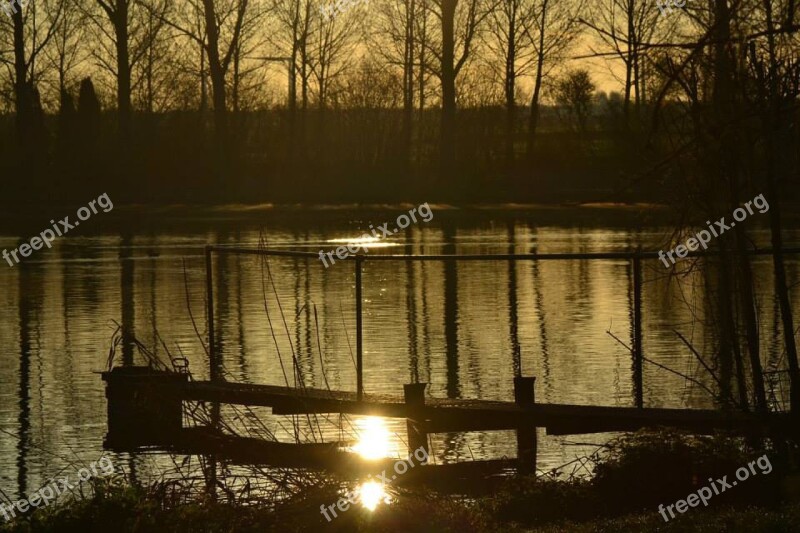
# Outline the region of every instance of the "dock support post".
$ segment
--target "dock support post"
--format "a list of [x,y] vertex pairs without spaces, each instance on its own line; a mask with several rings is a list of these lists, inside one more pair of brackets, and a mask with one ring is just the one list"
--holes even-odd
[[362,300],[362,257],[357,255],[355,261],[355,280],[356,302],[356,321],[357,369],[357,400],[362,402],[363,396],[363,345]]
[[426,458],[430,456],[430,449],[428,443],[427,425],[421,410],[425,405],[425,390],[428,383],[417,383],[415,384],[404,384],[404,393],[405,403],[411,416],[407,420],[407,428],[409,455],[413,454],[417,450],[421,448],[425,449]]
[[[530,474],[535,473],[537,464],[537,428],[525,424],[517,427],[517,444],[518,466],[519,472],[525,474]],[[516,404],[521,407],[529,407],[535,405],[535,377],[514,377],[514,395]]]
[[640,247],[633,259],[634,306],[634,314],[633,325],[634,331],[633,354],[633,366],[634,390],[636,407],[643,408],[643,363],[642,340],[642,280],[641,249]]
[[181,430],[183,418],[182,401],[180,391],[188,380],[188,375],[158,370],[147,367],[124,366],[102,373],[102,378],[106,383],[108,430],[106,445],[112,448],[167,443]]

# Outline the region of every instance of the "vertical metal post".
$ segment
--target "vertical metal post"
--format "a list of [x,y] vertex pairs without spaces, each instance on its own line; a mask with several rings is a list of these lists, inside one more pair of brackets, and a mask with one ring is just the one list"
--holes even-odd
[[[221,376],[220,367],[215,346],[214,321],[213,269],[212,256],[212,247],[208,244],[205,248],[206,281],[207,299],[207,320],[210,368],[210,378],[212,382],[219,380]],[[216,489],[217,483],[217,456],[212,454],[207,457],[210,469],[206,488],[212,501],[217,501]],[[215,430],[219,430],[221,421],[221,406],[219,402],[213,402],[211,406],[211,427]]]
[[208,244],[205,248],[206,288],[207,294],[207,317],[208,345],[210,365],[210,377],[212,381],[216,381],[219,377],[219,368],[215,346],[214,321],[214,307],[212,257],[212,247]]
[[362,311],[362,256],[357,255],[355,261],[356,321],[357,369],[357,400],[360,401],[363,399],[363,334]]
[[642,281],[641,248],[638,248],[633,260],[634,304],[634,319],[633,368],[635,400],[637,408],[643,408],[643,364],[642,341]]

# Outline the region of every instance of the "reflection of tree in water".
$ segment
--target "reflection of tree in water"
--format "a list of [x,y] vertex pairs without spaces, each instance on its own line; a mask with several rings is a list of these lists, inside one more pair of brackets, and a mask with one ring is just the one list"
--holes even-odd
[[[444,321],[446,356],[447,380],[446,390],[448,398],[460,398],[458,328],[459,313],[458,306],[458,266],[456,261],[444,261]],[[456,229],[452,224],[446,223],[443,228],[444,234],[443,238],[445,243],[443,250],[444,255],[454,255],[457,251],[455,243]]]

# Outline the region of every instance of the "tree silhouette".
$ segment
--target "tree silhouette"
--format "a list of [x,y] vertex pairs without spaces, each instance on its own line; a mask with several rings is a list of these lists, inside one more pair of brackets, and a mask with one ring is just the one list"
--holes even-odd
[[554,92],[556,101],[561,105],[566,107],[571,115],[577,123],[579,131],[585,133],[587,129],[587,124],[592,105],[593,97],[596,88],[587,69],[575,69],[567,72],[556,81]]

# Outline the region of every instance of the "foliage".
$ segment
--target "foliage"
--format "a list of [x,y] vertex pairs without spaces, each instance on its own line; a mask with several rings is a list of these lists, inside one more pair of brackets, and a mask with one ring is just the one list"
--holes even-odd
[[[564,520],[585,521],[634,513],[645,513],[645,521],[650,514],[660,517],[657,511],[658,504],[668,505],[709,484],[708,478],[718,479],[727,474],[729,482],[737,469],[764,453],[749,448],[742,440],[719,436],[694,436],[672,430],[642,431],[622,436],[610,441],[604,452],[590,458],[594,465],[594,476],[590,481],[573,479],[562,481],[540,478],[535,481],[529,478],[511,480],[492,497],[480,503],[485,512],[504,522],[515,522],[527,525],[540,525]],[[735,489],[714,497],[709,503],[709,510],[733,504],[776,506],[780,498],[779,489],[782,478],[777,464],[773,458],[773,471],[768,475],[759,474],[738,485]],[[706,510],[692,509],[693,514],[701,514]]]
[[[658,504],[669,504],[708,484],[707,478],[729,475],[765,450],[757,451],[741,440],[721,436],[699,437],[666,430],[638,432],[612,440],[604,453],[590,458],[596,475],[590,480],[572,478],[561,482],[555,475],[511,478],[486,495],[471,500],[439,494],[424,487],[405,488],[393,493],[394,503],[369,511],[357,505],[333,519],[329,528],[337,531],[426,532],[482,532],[531,531],[624,532],[662,530],[672,532],[738,531],[796,531],[800,525],[800,508],[794,506],[779,507],[777,487],[783,478],[777,461],[771,460],[775,470],[768,475],[755,475],[726,494],[713,497],[708,508],[695,508],[665,525],[657,510]],[[205,495],[188,499],[174,496],[173,489],[160,483],[141,488],[100,479],[89,496],[53,504],[17,521],[0,526],[0,533],[81,532],[243,532],[278,532],[325,531],[328,525],[319,508],[337,502],[337,486],[327,483],[273,506],[262,503],[237,504],[214,501]]]
[[556,102],[560,105],[566,107],[581,132],[586,133],[588,121],[592,108],[592,103],[596,87],[588,70],[584,69],[574,69],[568,71],[556,80],[553,91]]

